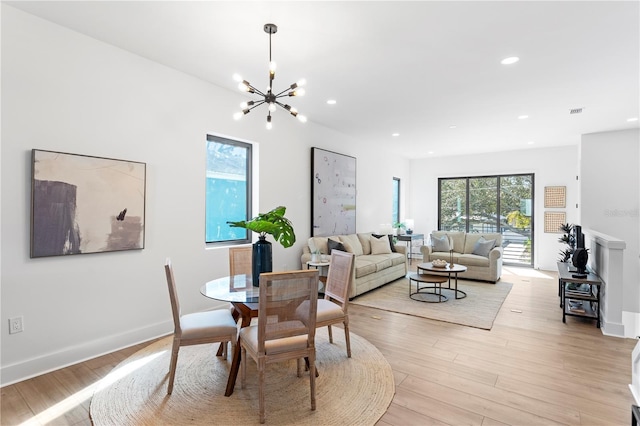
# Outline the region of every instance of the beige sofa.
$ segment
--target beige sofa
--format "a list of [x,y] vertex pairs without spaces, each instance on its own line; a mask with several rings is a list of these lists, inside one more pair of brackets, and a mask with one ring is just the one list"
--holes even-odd
[[[498,233],[473,233],[438,231],[434,231],[431,235],[431,244],[421,247],[421,251],[425,262],[441,259],[449,261],[450,255],[450,251],[434,251],[434,238],[441,238],[445,235],[449,242],[449,248],[453,250],[453,259],[454,263],[466,266],[468,271],[459,274],[459,278],[488,281],[493,283],[497,282],[500,278],[502,270],[502,259],[503,255],[502,242],[502,236]],[[485,248],[489,252],[484,255],[474,254],[474,248],[482,236],[485,241],[495,240],[495,246],[489,250]],[[476,253],[483,251],[481,247],[477,247]]]
[[355,253],[355,266],[350,285],[349,299],[405,276],[407,272],[406,246],[395,246],[396,252],[381,254],[372,254],[371,239],[373,233],[359,233],[357,234],[343,235],[327,237],[310,237],[307,245],[303,247],[303,253],[301,257],[301,263],[304,270],[307,266],[307,262],[311,260],[311,253],[317,249],[321,254],[328,255],[328,239],[341,242],[347,252]]

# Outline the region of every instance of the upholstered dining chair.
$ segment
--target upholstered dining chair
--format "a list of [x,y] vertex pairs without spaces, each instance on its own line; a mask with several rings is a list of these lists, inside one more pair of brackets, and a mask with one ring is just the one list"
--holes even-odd
[[246,246],[242,247],[229,247],[229,266],[230,276],[245,274],[250,276],[252,273],[252,246]]
[[318,299],[316,327],[318,328],[328,326],[329,343],[333,343],[332,329],[330,325],[335,324],[342,323],[344,327],[347,356],[351,358],[351,353],[349,327],[348,306],[349,302],[348,297],[349,287],[352,276],[354,265],[354,254],[334,249],[331,253],[331,259],[325,287],[324,299]]
[[254,359],[258,367],[258,379],[259,413],[260,423],[264,423],[266,418],[265,399],[265,372],[267,364],[288,360],[297,360],[297,377],[302,375],[302,358],[308,358],[310,387],[311,409],[316,410],[315,391],[315,328],[318,288],[318,270],[302,270],[273,273],[264,273],[260,275],[260,289],[258,319],[258,324],[240,329],[238,344],[241,349],[241,384],[243,388],[246,383],[246,365],[247,355]]
[[223,346],[223,357],[227,358],[227,343],[231,343],[232,349],[236,346],[237,326],[229,310],[225,309],[193,313],[181,315],[180,307],[171,260],[167,258],[165,262],[165,270],[172,310],[174,325],[174,333],[167,394],[172,394],[179,349],[182,346],[221,342]]

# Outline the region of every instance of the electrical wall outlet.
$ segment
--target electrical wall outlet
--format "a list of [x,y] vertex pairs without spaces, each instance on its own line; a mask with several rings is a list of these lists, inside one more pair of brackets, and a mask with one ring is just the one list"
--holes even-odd
[[21,315],[20,317],[16,317],[12,318],[9,319],[9,334],[13,334],[23,332],[23,318]]

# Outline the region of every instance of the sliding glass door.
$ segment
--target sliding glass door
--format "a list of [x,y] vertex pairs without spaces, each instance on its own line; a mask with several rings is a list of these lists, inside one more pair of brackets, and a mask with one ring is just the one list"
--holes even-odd
[[502,234],[504,255],[503,262],[509,264],[533,266],[533,214],[534,174],[520,174],[518,175],[504,175],[473,177],[439,178],[439,219],[438,226],[440,230],[486,233],[493,233],[497,232]]

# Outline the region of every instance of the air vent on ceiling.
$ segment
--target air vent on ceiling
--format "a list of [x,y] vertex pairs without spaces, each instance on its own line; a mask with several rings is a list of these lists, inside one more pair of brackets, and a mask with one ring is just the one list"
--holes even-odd
[[570,114],[579,114],[583,112],[583,108],[575,108],[570,110]]

